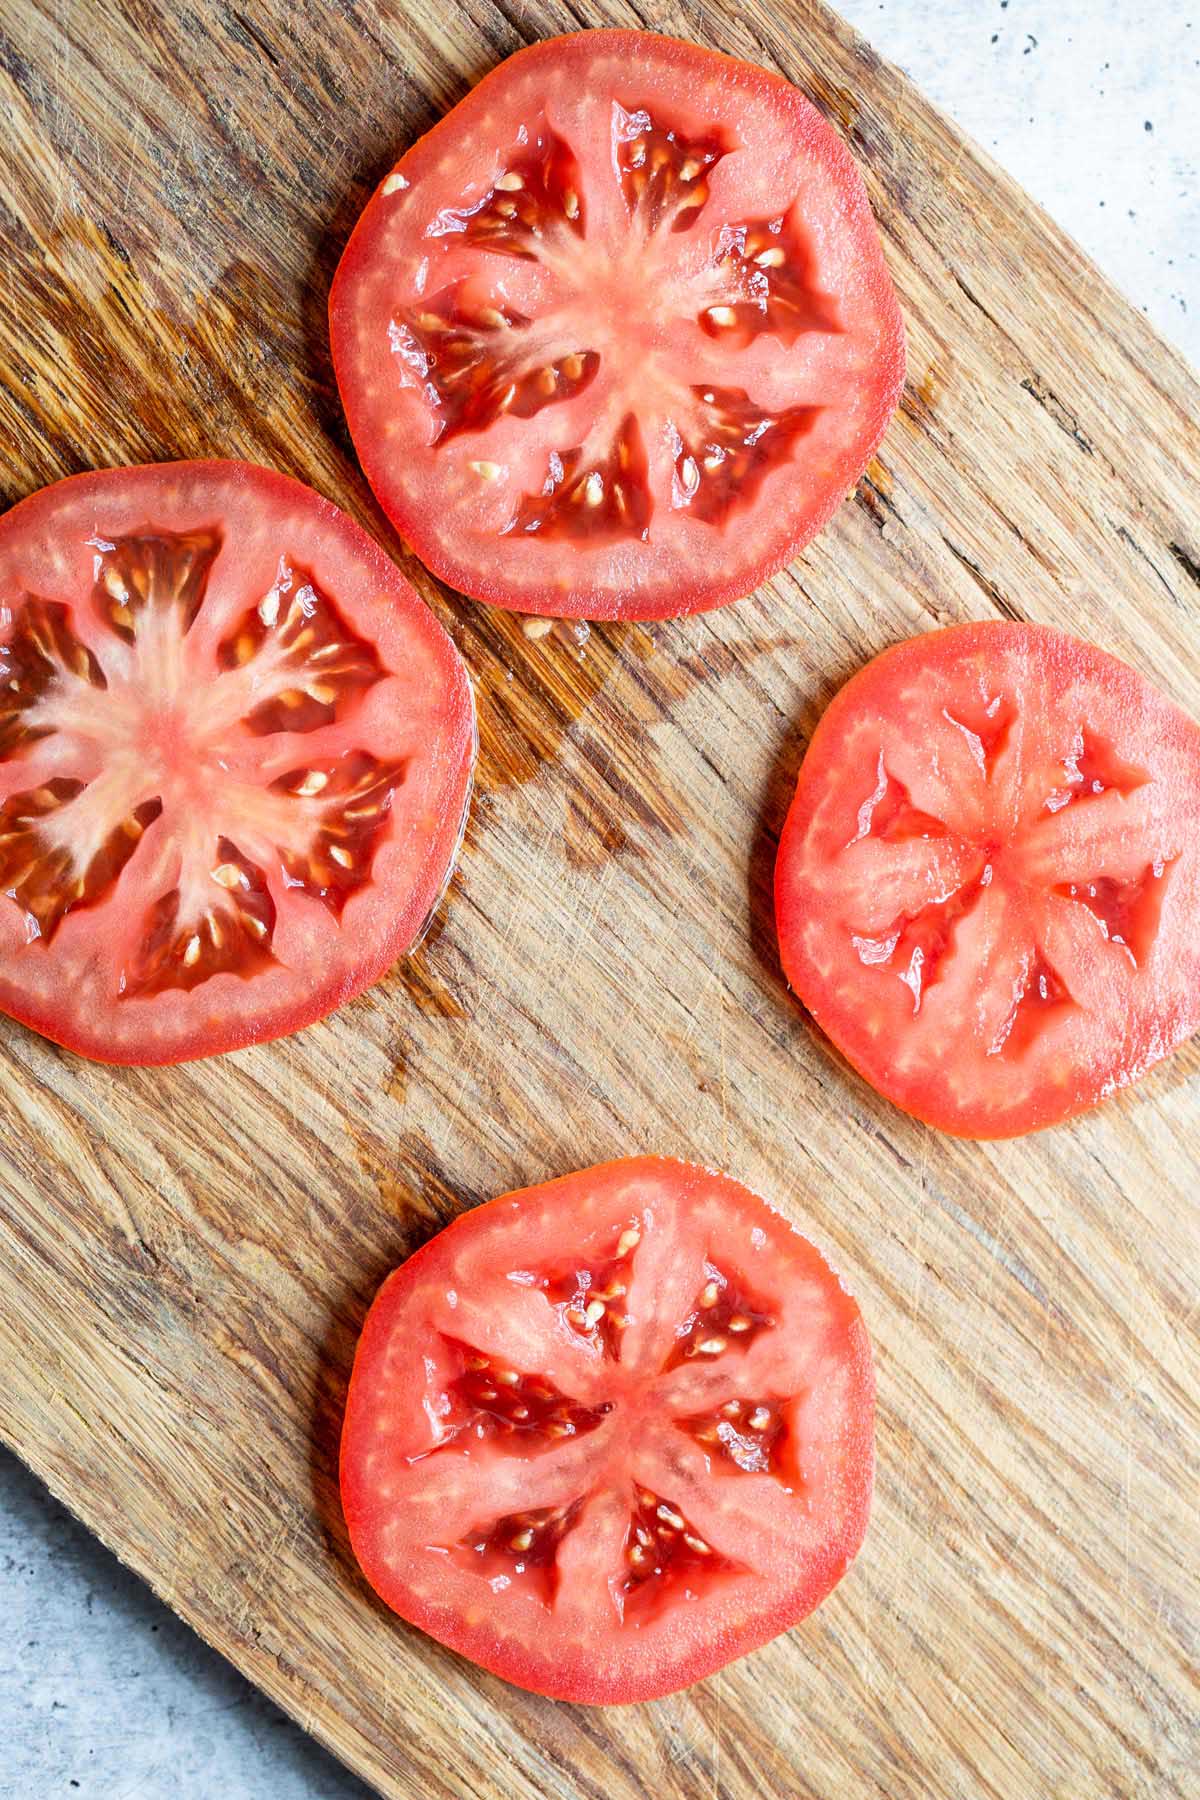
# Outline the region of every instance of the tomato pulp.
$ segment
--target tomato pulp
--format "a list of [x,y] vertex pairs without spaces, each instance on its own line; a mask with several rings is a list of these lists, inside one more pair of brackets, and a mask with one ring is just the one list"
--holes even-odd
[[875,659],[843,688],[825,713],[805,758],[777,857],[776,908],[783,965],[794,990],[850,1062],[887,1098],[941,1129],[973,1137],[1010,1136],[1065,1120],[1133,1080],[1195,1030],[1200,1015],[1200,729],[1135,671],[1099,650],[1048,627],[995,622],[960,626],[904,642]]
[[35,494],[0,519],[0,1008],[66,1046],[108,1062],[165,1063],[228,1049],[297,1029],[361,990],[416,939],[444,887],[462,834],[474,755],[474,707],[463,663],[432,615],[376,545],[335,507],[295,481],[236,462],[196,462],[118,469],[75,477]]
[[556,1697],[599,1703],[648,1699],[695,1681],[802,1619],[840,1579],[865,1536],[873,1473],[873,1377],[868,1339],[857,1307],[819,1253],[766,1204],[730,1178],[678,1162],[645,1158],[611,1163],[500,1198],[460,1217],[388,1278],[369,1313],[355,1360],[342,1443],[342,1497],[353,1546],[371,1585],[401,1616],[510,1681]]
[[382,506],[430,569],[469,595],[520,611],[604,618],[668,616],[717,606],[748,592],[817,533],[865,467],[897,402],[904,373],[903,326],[864,189],[847,149],[792,85],[767,71],[679,41],[633,31],[590,31],[537,44],[505,61],[395,165],[366,208],[338,270],[331,298],[331,346],[355,446]]

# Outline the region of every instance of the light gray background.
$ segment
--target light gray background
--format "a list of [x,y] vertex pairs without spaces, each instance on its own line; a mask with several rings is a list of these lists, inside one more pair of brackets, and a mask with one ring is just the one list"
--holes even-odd
[[[1200,115],[1200,0],[1194,22],[1175,0],[842,0],[841,11],[1007,167],[1193,361],[1200,362],[1200,207],[1195,122]],[[367,1793],[209,1650],[63,1511],[13,1458],[0,1451],[0,1796],[30,1800],[77,1794],[102,1800],[348,1800]]]

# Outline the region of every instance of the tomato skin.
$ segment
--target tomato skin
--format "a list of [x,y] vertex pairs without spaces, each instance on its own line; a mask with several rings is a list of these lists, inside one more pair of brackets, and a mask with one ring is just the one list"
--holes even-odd
[[[602,620],[666,618],[719,608],[750,592],[797,556],[828,523],[875,453],[900,399],[906,367],[905,329],[860,173],[848,150],[816,108],[793,85],[769,71],[686,41],[635,30],[605,29],[569,34],[527,46],[489,72],[465,98],[407,151],[376,191],[353,231],[332,285],[329,308],[332,357],[343,405],[361,464],[381,505],[405,541],[440,579],[481,602],[526,613]],[[359,293],[367,285],[385,228],[392,182],[415,186],[455,156],[463,140],[485,132],[511,81],[534,68],[548,81],[587,82],[589,60],[605,52],[627,61],[634,89],[640,60],[652,56],[677,72],[681,86],[694,90],[708,78],[731,93],[751,93],[770,100],[787,129],[828,182],[836,221],[856,250],[855,307],[868,321],[870,375],[862,383],[868,394],[843,442],[826,444],[811,493],[766,499],[734,521],[724,538],[704,539],[685,574],[675,565],[660,577],[651,571],[621,588],[546,553],[544,577],[524,563],[517,575],[506,565],[501,538],[484,551],[444,524],[448,503],[431,480],[429,492],[414,493],[399,468],[369,390],[379,382],[378,354],[361,366]],[[737,379],[737,364],[729,360],[730,379]],[[414,445],[412,457],[428,454]]]
[[[1134,1081],[1200,1027],[1200,954],[1189,926],[1200,908],[1200,869],[1195,849],[1200,821],[1200,728],[1128,665],[1051,627],[991,621],[956,626],[891,646],[851,678],[830,703],[809,744],[780,841],[775,878],[776,919],[783,967],[790,986],[841,1055],[879,1092],[916,1118],[951,1135],[983,1140],[1016,1136],[1071,1120]],[[979,843],[990,840],[984,885],[965,883],[966,910],[1007,885],[1005,925],[988,968],[1019,939],[1042,942],[1048,928],[1066,957],[1063,901],[1092,900],[1093,920],[1070,908],[1084,951],[1065,986],[1043,960],[1037,971],[1057,1042],[1033,1028],[1011,1059],[984,1025],[995,1013],[997,975],[956,991],[957,1011],[938,1014],[939,1044],[907,1022],[910,1004],[889,967],[855,966],[846,949],[857,905],[872,905],[829,871],[858,844],[852,803],[875,799],[867,747],[901,738],[929,744],[929,767],[936,767],[942,725],[912,697],[925,682],[952,709],[970,677],[976,691],[1016,696],[1017,714],[1001,784],[1014,821],[977,825]],[[1140,891],[1151,889],[1150,924],[1134,955],[1115,918],[1103,923],[1103,890],[1139,892],[1139,883],[1110,873],[1120,863],[1122,877],[1146,864]],[[1079,871],[1054,883],[1039,872],[1055,859],[1045,848],[1067,802],[1082,797],[1106,812],[1066,814],[1079,828]],[[1097,781],[1096,799],[1082,792],[1077,760],[1062,762],[1075,731],[1097,736],[1118,773]],[[913,834],[928,838],[936,853],[947,843],[921,814]],[[868,942],[873,966],[888,945],[878,925]],[[947,927],[952,949],[973,925]],[[1044,798],[1048,770],[1065,786]],[[995,857],[1018,857],[1015,880]],[[1019,858],[1032,854],[1031,872],[1022,873]]]
[[[808,1541],[772,1575],[773,1591],[767,1599],[757,1590],[750,1616],[725,1617],[705,1636],[685,1607],[670,1614],[667,1642],[610,1647],[613,1625],[594,1617],[580,1644],[548,1614],[535,1632],[508,1626],[505,1606],[483,1601],[467,1608],[417,1567],[398,1566],[386,1551],[389,1484],[372,1469],[372,1457],[393,1410],[403,1410],[407,1389],[396,1373],[397,1346],[406,1341],[405,1318],[421,1289],[451,1283],[462,1289],[461,1267],[489,1232],[508,1237],[526,1215],[547,1219],[547,1233],[569,1235],[571,1219],[590,1196],[638,1184],[703,1196],[715,1194],[740,1220],[755,1219],[792,1246],[793,1230],[764,1202],[732,1179],[670,1159],[644,1157],[620,1160],[500,1197],[461,1215],[387,1278],[371,1307],[358,1345],[347,1400],[339,1466],[343,1510],[356,1556],[373,1589],[405,1620],[504,1679],[548,1697],[601,1706],[649,1700],[688,1686],[796,1624],[826,1597],[848,1568],[865,1536],[874,1478],[874,1375],[869,1340],[856,1304],[835,1277],[831,1302],[838,1321],[825,1353],[836,1359],[842,1404],[831,1442],[821,1439],[808,1447],[809,1472],[819,1487],[826,1464],[837,1496],[818,1548]],[[823,1288],[830,1289],[830,1271],[812,1246],[794,1239],[805,1278],[818,1269]]]
[[[26,557],[43,560],[46,571],[75,564],[55,560],[62,516],[94,518],[97,532],[107,519],[123,518],[132,530],[150,524],[180,530],[217,520],[232,533],[260,519],[267,533],[275,517],[292,524],[317,575],[348,590],[341,598],[358,623],[395,645],[408,633],[425,646],[444,694],[428,791],[435,812],[402,902],[382,917],[382,901],[372,894],[360,955],[331,955],[322,973],[288,991],[282,978],[273,982],[270,1000],[249,1010],[240,992],[234,1007],[214,995],[206,1006],[203,986],[184,998],[170,995],[124,1003],[96,994],[82,1007],[75,992],[83,951],[62,952],[57,988],[43,982],[36,993],[24,984],[18,956],[0,967],[0,1009],[58,1045],[94,1060],[119,1065],[171,1064],[264,1042],[303,1028],[363,991],[420,938],[446,887],[465,831],[476,745],[474,701],[466,669],[447,635],[380,547],[344,513],[298,481],[259,466],[214,459],[85,472],[52,484],[19,502],[0,518],[0,567],[7,582]],[[122,1004],[162,1011],[162,1029],[114,1033],[115,1008]],[[18,772],[0,763],[0,790],[19,785]],[[98,956],[85,958],[83,979],[91,981]],[[49,571],[38,580],[52,594],[56,575]],[[384,595],[396,613],[375,610]],[[60,959],[58,940],[46,952]],[[256,975],[244,987],[251,998]],[[181,1022],[169,1008],[187,1013]]]

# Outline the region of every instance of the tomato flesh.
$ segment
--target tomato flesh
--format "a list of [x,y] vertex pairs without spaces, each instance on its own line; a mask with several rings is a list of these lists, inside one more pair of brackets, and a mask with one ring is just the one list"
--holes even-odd
[[591,31],[538,44],[503,63],[396,165],[365,210],[336,276],[331,301],[332,344],[339,385],[361,462],[384,508],[433,571],[475,597],[524,611],[603,618],[660,616],[714,607],[747,592],[812,538],[865,467],[897,402],[903,377],[903,328],[862,184],[847,151],[811,105],[787,82],[761,69],[648,32]]
[[348,1396],[341,1460],[343,1505],[355,1551],[372,1586],[403,1617],[507,1679],[551,1696],[600,1703],[647,1699],[695,1681],[803,1618],[840,1579],[865,1535],[873,1472],[873,1373],[859,1309],[819,1254],[767,1205],[731,1179],[687,1164],[646,1158],[612,1163],[501,1198],[459,1218],[388,1278],[364,1325]]
[[366,985],[416,938],[445,884],[462,831],[474,752],[473,706],[463,664],[430,613],[365,533],[307,488],[266,471],[229,462],[119,469],[70,479],[27,499],[0,520],[0,1008],[60,1042],[104,1061],[170,1062],[272,1037],[311,1021]]
[[780,846],[776,877],[777,917],[783,966],[795,991],[847,1058],[888,1098],[939,1128],[976,1138],[1014,1135],[1066,1119],[1138,1077],[1200,1024],[1200,729],[1132,669],[1087,644],[1048,628],[993,621],[926,635],[885,652],[851,680],[826,711],[806,755]]

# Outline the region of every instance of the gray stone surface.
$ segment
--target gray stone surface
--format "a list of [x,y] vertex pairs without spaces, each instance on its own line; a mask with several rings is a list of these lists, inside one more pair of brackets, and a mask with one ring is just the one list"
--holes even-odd
[[840,11],[880,52],[905,69],[922,89],[1023,185],[1194,364],[1200,364],[1200,107],[1200,2],[1190,0],[842,0]]
[[[842,11],[1004,164],[1193,361],[1200,361],[1200,191],[1194,121],[1200,112],[1200,0],[1194,22],[1177,0],[843,0]],[[0,1452],[0,1795],[5,1800],[43,1800],[77,1794],[92,1800],[345,1800],[367,1793],[203,1645],[63,1511],[14,1459]]]

